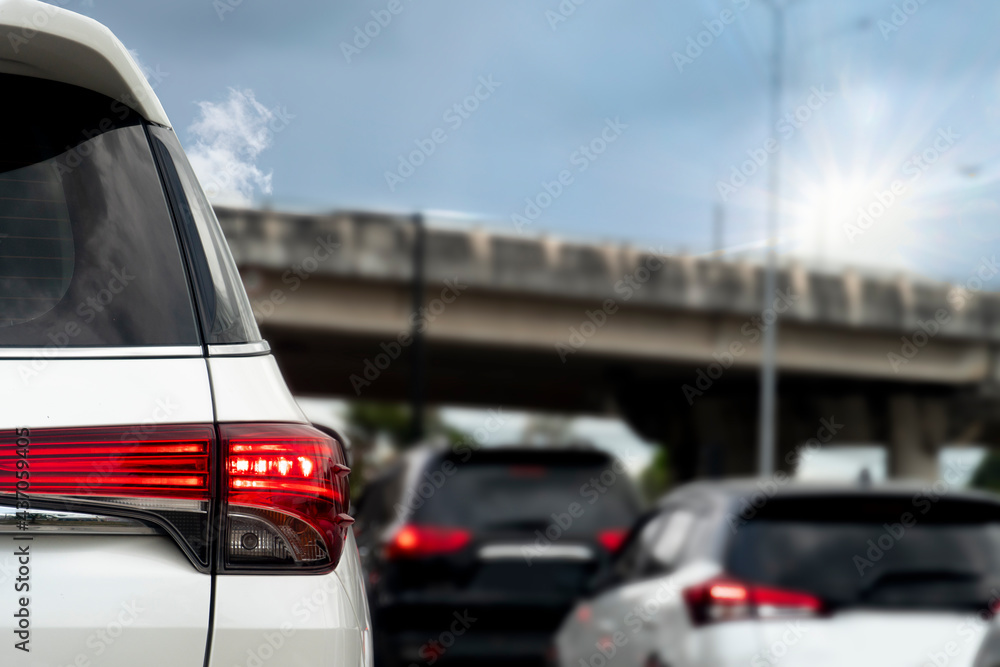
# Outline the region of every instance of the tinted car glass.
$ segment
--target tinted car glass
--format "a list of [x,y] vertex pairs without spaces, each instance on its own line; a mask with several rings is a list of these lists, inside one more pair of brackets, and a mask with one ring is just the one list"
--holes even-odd
[[199,308],[205,328],[204,336],[207,344],[235,344],[261,341],[261,337],[236,267],[212,207],[198,182],[193,170],[173,131],[166,128],[151,127],[150,132],[153,143],[161,159],[166,183],[176,208],[175,212],[195,276]]
[[0,109],[0,126],[6,134],[0,146],[0,346],[40,347],[200,345],[191,297],[174,227],[141,119],[124,105],[104,96],[74,86],[20,76],[0,75],[6,102]]
[[838,499],[771,500],[762,514],[738,528],[728,550],[727,571],[740,580],[815,594],[836,607],[858,606],[921,609],[981,609],[987,604],[991,589],[1000,583],[1000,514],[989,504],[939,500],[923,515],[910,499]]
[[532,531],[545,528],[552,520],[552,513],[566,513],[574,502],[580,506],[580,516],[574,519],[568,532],[593,537],[599,530],[612,527],[628,528],[637,515],[637,506],[629,481],[618,476],[617,483],[603,484],[600,480],[601,473],[610,469],[610,462],[605,460],[603,465],[591,459],[575,463],[570,459],[563,462],[545,462],[528,458],[520,462],[512,458],[478,460],[456,464],[453,474],[428,498],[418,505],[414,513],[414,521],[431,524],[468,527],[482,531]]

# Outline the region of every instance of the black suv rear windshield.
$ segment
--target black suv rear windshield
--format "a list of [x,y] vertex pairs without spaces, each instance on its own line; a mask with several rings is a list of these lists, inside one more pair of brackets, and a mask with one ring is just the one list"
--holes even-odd
[[199,345],[200,341],[192,301],[173,223],[142,121],[135,112],[115,100],[78,87],[28,77],[0,74],[5,103],[0,106],[0,127],[5,136],[0,144],[0,346],[38,347]]
[[[450,458],[429,467],[419,481],[409,504],[416,507],[412,518],[418,523],[467,527],[479,533],[510,532],[533,534],[535,530],[543,530],[553,522],[553,514],[566,515],[573,503],[581,507],[567,532],[594,537],[600,530],[629,527],[638,514],[638,504],[630,478],[614,470],[622,470],[619,464],[612,468],[612,461],[604,455],[586,453],[496,452],[480,452],[468,462]],[[451,474],[442,477],[435,472],[451,470]]]
[[990,503],[956,499],[923,497],[889,498],[812,497],[791,499],[771,499],[757,517],[738,527],[728,550],[727,571],[736,578],[749,582],[815,594],[835,607],[881,607],[919,609],[980,610],[986,607],[992,591],[1000,582],[1000,508]]

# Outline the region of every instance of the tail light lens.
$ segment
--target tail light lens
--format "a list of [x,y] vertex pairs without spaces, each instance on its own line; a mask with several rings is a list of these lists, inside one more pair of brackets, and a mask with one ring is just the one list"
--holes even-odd
[[471,541],[471,533],[463,529],[451,527],[441,527],[412,524],[406,524],[395,533],[386,546],[385,557],[391,559],[423,558],[448,554],[463,550]]
[[699,626],[719,622],[735,620],[815,617],[824,614],[824,605],[820,599],[807,593],[783,590],[748,584],[725,578],[719,578],[685,589],[683,593],[692,623]]
[[331,437],[310,426],[290,424],[221,425],[222,447],[225,453],[224,484],[225,488],[223,558],[225,570],[296,569],[331,571],[339,561],[347,528],[354,522],[346,513],[349,506],[349,489],[346,478],[349,472],[339,444]]
[[13,496],[13,506],[20,508],[68,510],[90,507],[96,513],[138,518],[158,525],[174,537],[196,565],[203,570],[209,567],[210,501],[213,489],[210,461],[216,431],[209,425],[173,426],[175,425],[55,429],[22,429],[0,436],[0,494]]
[[[20,429],[0,434],[0,497],[0,503],[23,509],[49,509],[128,517],[158,526],[173,537],[200,571],[212,570],[212,553],[219,553],[218,571],[231,572],[281,569],[306,572],[328,572],[337,565],[351,518],[346,513],[349,506],[348,471],[339,442],[310,426],[294,424],[220,425],[221,451],[216,451],[216,429],[211,425],[172,425],[55,429]],[[31,531],[29,514],[24,530]]]
[[623,544],[629,532],[627,528],[620,528],[601,531],[598,535],[598,541],[608,552],[613,553],[617,552]]

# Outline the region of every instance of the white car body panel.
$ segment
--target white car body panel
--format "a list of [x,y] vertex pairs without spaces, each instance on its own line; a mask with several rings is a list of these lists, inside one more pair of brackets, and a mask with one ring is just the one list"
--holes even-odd
[[28,428],[189,423],[209,423],[213,422],[212,399],[205,358],[169,359],[124,358],[120,359],[2,359],[4,351],[0,349],[0,406],[0,429]]
[[308,421],[288,390],[275,361],[271,355],[240,357],[210,357],[208,361],[214,395],[217,420],[222,423],[256,421],[293,422],[304,423]]
[[359,596],[356,584],[360,570],[355,543],[352,536],[348,538],[340,564],[332,574],[318,576],[219,576],[216,591],[215,620],[210,667],[230,667],[234,665],[275,664],[290,667],[313,667],[318,664],[362,666],[372,665],[371,630],[363,590]]
[[760,655],[775,656],[759,664],[784,664],[794,667],[802,666],[831,667],[848,664],[866,667],[898,666],[903,667],[922,667],[927,664],[954,667],[968,667],[972,665],[978,649],[986,633],[987,626],[976,614],[854,611],[835,615],[831,618],[796,621],[771,621],[758,624],[761,636]]
[[211,591],[211,577],[196,570],[171,538],[156,536],[70,535],[39,535],[30,544],[30,596],[31,632],[28,654],[13,647],[18,640],[10,630],[19,594],[13,589],[18,567],[10,535],[3,535],[5,556],[0,561],[0,579],[4,593],[0,598],[0,614],[5,620],[6,632],[1,651],[4,665],[134,667],[138,665],[167,664],[156,661],[155,656],[170,656],[171,667],[200,667],[204,664]]
[[72,84],[98,92],[117,100],[134,109],[151,122],[170,127],[170,121],[148,82],[128,51],[109,29],[92,19],[47,3],[30,0],[0,0],[0,31],[5,37],[0,42],[0,72],[29,76]]

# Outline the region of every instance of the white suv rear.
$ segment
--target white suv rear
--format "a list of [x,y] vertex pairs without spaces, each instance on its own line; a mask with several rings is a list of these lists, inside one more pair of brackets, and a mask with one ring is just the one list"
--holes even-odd
[[631,534],[606,580],[598,585],[593,598],[580,604],[565,621],[556,640],[559,662],[566,667],[617,665],[688,667],[817,667],[851,665],[862,667],[959,667],[972,665],[1000,602],[1000,502],[995,496],[954,491],[942,483],[878,488],[741,482],[691,484],[669,495]]
[[0,543],[0,664],[146,667],[370,665],[369,620],[358,557],[350,526],[347,468],[341,443],[311,426],[290,395],[255,321],[217,222],[159,103],[127,52],[106,28],[84,17],[31,0],[0,0],[0,129],[5,135],[0,145]]

